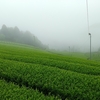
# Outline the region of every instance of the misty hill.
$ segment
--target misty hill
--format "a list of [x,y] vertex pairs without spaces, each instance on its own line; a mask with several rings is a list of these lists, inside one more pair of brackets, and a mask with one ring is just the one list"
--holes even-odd
[[8,27],[5,25],[3,25],[0,31],[0,40],[3,41],[15,42],[18,43],[30,45],[40,48],[44,49],[45,48],[47,47],[45,46],[44,46],[38,38],[28,31],[24,32],[19,30],[19,28],[17,27],[11,28],[13,27]]

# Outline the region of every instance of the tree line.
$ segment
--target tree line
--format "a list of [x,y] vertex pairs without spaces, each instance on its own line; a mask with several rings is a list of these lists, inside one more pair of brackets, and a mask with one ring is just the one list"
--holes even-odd
[[13,27],[8,27],[5,25],[3,25],[0,31],[0,40],[3,41],[15,42],[18,43],[30,45],[40,48],[44,49],[48,47],[44,45],[41,43],[41,42],[35,35],[28,31],[22,32],[24,31],[20,31],[18,27],[16,25],[13,29]]

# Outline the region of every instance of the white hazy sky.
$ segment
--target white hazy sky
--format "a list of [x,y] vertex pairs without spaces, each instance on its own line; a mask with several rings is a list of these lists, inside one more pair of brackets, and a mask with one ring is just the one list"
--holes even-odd
[[[60,49],[59,48],[65,49],[69,47],[69,46],[75,48],[75,47],[79,47],[80,49],[85,50],[87,46],[89,51],[89,37],[87,27],[87,15],[86,4],[86,0],[0,0],[0,26],[1,28],[4,23],[7,27],[13,27],[18,26],[19,29],[24,31],[28,30],[36,36],[37,36],[40,41],[44,44],[48,45],[50,46],[48,47]],[[89,16],[90,33],[92,34],[92,48],[94,51],[95,47],[97,50],[100,46],[100,38],[99,40],[100,34],[100,0],[88,0]]]

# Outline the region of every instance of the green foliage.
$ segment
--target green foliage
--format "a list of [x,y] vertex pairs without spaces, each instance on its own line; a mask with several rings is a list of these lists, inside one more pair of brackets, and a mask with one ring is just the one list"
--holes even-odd
[[9,82],[8,84],[6,81],[2,80],[0,80],[0,100],[58,100],[58,98],[57,97],[49,96],[44,96],[44,94],[39,92],[38,90],[35,90],[24,87],[26,86],[19,87],[18,85],[14,85],[16,84]]
[[[82,60],[81,62],[81,59],[76,59],[67,57],[57,56],[59,55],[46,54],[42,52],[43,53],[39,52],[34,51],[36,52],[31,51],[25,52],[25,50],[21,50],[21,48],[19,52],[15,49],[15,52],[13,48],[13,50],[14,51],[13,53],[11,49],[11,52],[8,51],[4,52],[3,50],[3,55],[1,52],[0,54],[0,58],[12,60],[24,62],[29,63],[39,64],[42,65],[46,65],[50,67],[50,66],[52,67],[56,67],[62,69],[69,70],[80,73],[94,75],[100,75],[100,68],[97,66],[100,66],[99,62],[98,64],[95,62],[90,63],[90,61]],[[13,56],[14,55],[16,56]]]
[[82,100],[86,99],[91,100],[95,98],[97,98],[94,100],[98,100],[96,99],[99,98],[100,94],[100,89],[99,85],[100,81],[100,77],[98,76],[91,76],[83,74],[81,74],[74,72],[63,70],[57,68],[45,66],[40,65],[36,64],[29,64],[20,62],[5,60],[0,59],[0,75],[2,79],[6,79],[5,80],[14,82],[20,85],[20,86],[23,85],[27,86],[31,88],[36,88],[43,92],[44,93],[58,95],[62,98],[67,98],[71,100],[74,98],[78,98]]
[[47,47],[43,45],[38,38],[28,31],[24,32],[20,31],[18,28],[18,27],[13,28],[11,27],[9,28],[5,26],[7,25],[3,25],[1,30],[0,31],[0,40],[12,42],[20,43],[30,45],[44,49],[45,48]]
[[[0,50],[0,78],[5,80],[8,82],[12,82],[19,85],[20,86],[28,87],[28,91],[30,89],[39,89],[37,90],[47,95],[55,95],[55,97],[63,98],[61,99],[64,100],[66,99],[71,100],[99,100],[100,98],[100,63],[95,61],[90,61],[82,59],[54,54],[40,50],[35,48],[16,45],[11,44],[7,44],[1,43],[0,45],[1,49]],[[19,90],[23,88],[21,87],[19,87]]]

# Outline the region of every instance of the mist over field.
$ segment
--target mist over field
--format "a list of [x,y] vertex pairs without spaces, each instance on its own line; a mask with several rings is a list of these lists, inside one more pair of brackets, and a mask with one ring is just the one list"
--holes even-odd
[[[90,38],[88,34],[87,16],[86,1],[87,0],[0,0],[0,27],[5,24],[8,27],[13,27],[17,26],[20,30],[24,31],[28,30],[29,31],[33,34],[45,45],[49,46],[49,48],[59,50],[68,50],[69,48],[74,51],[89,51],[89,44]],[[89,25],[91,36],[92,34],[92,51],[97,51],[100,47],[100,38],[99,40],[100,34],[100,5],[100,0],[88,0],[89,21]]]
[[100,100],[100,0],[0,0],[0,100]]

